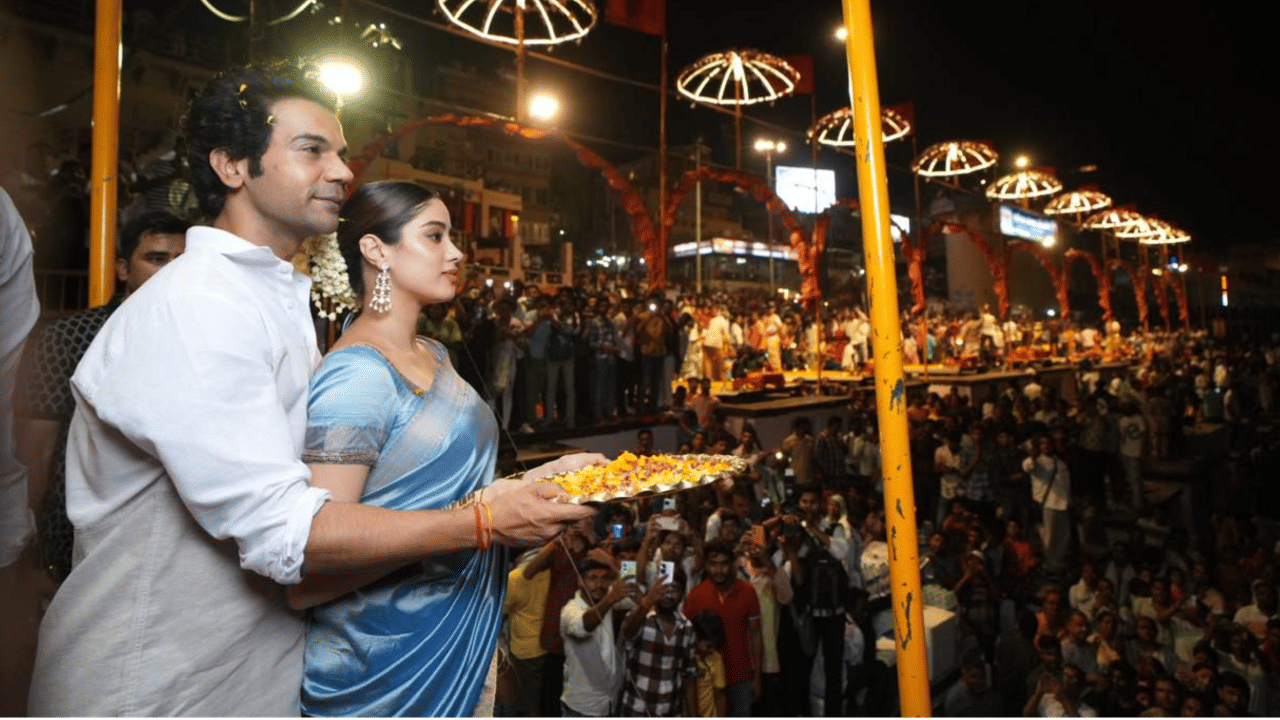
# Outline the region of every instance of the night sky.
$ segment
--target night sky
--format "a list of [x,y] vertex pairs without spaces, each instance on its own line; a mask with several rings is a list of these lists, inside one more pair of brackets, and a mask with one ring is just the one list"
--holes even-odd
[[[1274,19],[1222,4],[1197,6],[1198,15],[1151,3],[1086,0],[1070,3],[1034,3],[991,0],[979,3],[872,0],[881,105],[914,102],[919,148],[947,139],[988,139],[1002,154],[1002,171],[1011,171],[1013,158],[1026,153],[1035,166],[1054,166],[1067,189],[1091,184],[1141,212],[1157,216],[1192,232],[1195,250],[1206,253],[1229,242],[1272,239],[1269,178],[1280,166],[1280,150],[1265,129],[1275,114]],[[734,48],[754,48],[780,55],[809,53],[814,59],[819,116],[848,103],[843,47],[831,35],[841,18],[839,0],[785,3],[774,0],[667,0],[671,77],[703,54]],[[640,155],[624,145],[655,148],[658,141],[657,93],[531,60],[527,69],[531,86],[556,88],[564,101],[563,128],[624,144],[592,146],[617,162]],[[656,86],[659,78],[659,39],[602,22],[579,44],[555,49],[558,56]],[[390,17],[409,52],[421,63],[460,63],[484,70],[512,63],[512,53]],[[751,106],[744,124],[744,169],[764,174],[764,160],[749,147],[764,132],[749,120],[756,117],[792,130],[792,151],[776,162],[808,165],[808,152],[800,148],[810,117],[810,98],[796,95],[769,106]],[[713,148],[716,163],[732,165],[732,118],[673,98],[669,111],[669,143],[684,144],[700,136]],[[886,146],[893,207],[900,212],[912,206],[904,169],[912,160],[908,142]],[[819,165],[837,170],[839,194],[854,195],[857,187],[848,158],[825,151]],[[431,0],[379,0],[443,23]],[[377,12],[350,0],[352,16]],[[1096,173],[1077,171],[1096,164]]]
[[[914,101],[920,149],[945,139],[991,139],[1008,171],[1016,154],[1027,154],[1035,165],[1055,166],[1067,188],[1094,184],[1117,200],[1189,230],[1202,250],[1233,240],[1263,240],[1276,234],[1266,219],[1270,188],[1263,178],[1280,167],[1280,151],[1264,129],[1276,106],[1272,22],[1252,22],[1236,8],[1180,14],[1176,6],[1126,2],[1027,3],[995,0],[979,3],[872,0],[882,106]],[[753,0],[668,0],[671,75],[707,52],[747,46],[781,55],[808,53],[814,57],[818,115],[848,103],[843,47],[830,36],[842,12],[839,1],[787,3]],[[585,131],[648,145],[657,144],[655,98],[642,91],[564,76],[565,85],[585,85],[583,93],[572,93],[577,125]],[[558,51],[564,56],[650,83],[658,80],[657,39],[602,23],[579,47]],[[701,133],[717,148],[719,162],[732,163],[731,135],[716,145],[721,132],[732,133],[728,118],[683,102],[671,102],[669,142],[682,143]],[[796,96],[747,113],[802,132],[809,122],[809,98]],[[887,163],[901,167],[910,163],[910,148],[902,144],[886,146]],[[531,63],[531,74],[563,75],[543,64]],[[841,194],[854,192],[851,170],[841,180]],[[843,161],[827,154],[822,165],[836,168]],[[1074,172],[1086,164],[1099,166],[1095,174]],[[793,157],[794,164],[808,164],[803,150]],[[748,150],[745,162],[763,163]],[[743,126],[749,148],[753,129]],[[895,207],[910,200],[894,197]]]

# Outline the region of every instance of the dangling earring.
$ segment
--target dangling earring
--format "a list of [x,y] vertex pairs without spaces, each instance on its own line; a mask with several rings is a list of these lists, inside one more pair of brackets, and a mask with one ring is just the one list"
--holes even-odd
[[371,309],[378,313],[386,313],[390,311],[392,304],[390,275],[387,265],[382,265],[376,279],[370,302]]

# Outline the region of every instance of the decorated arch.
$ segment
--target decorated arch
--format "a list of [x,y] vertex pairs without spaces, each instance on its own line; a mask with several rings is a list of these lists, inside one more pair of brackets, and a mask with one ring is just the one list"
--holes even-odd
[[1034,242],[1024,242],[1007,245],[1005,261],[1007,269],[1014,251],[1021,251],[1033,256],[1048,273],[1053,284],[1060,314],[1063,318],[1067,317],[1070,311],[1069,289],[1066,276],[1058,267],[1051,256],[1041,244]]
[[1118,258],[1111,258],[1106,265],[1108,270],[1122,269],[1128,274],[1134,287],[1135,299],[1140,322],[1145,328],[1148,323],[1148,307],[1146,293],[1145,275],[1137,270],[1128,262]]
[[[765,205],[767,209],[779,217],[788,232],[790,246],[796,250],[802,279],[801,288],[801,299],[807,306],[815,303],[820,297],[817,273],[818,252],[810,243],[800,218],[785,205],[761,178],[735,170],[721,170],[704,167],[684,173],[669,198],[661,219],[664,237],[669,237],[680,204],[697,183],[704,180],[731,183],[746,190],[750,196]],[[661,253],[665,264],[665,247]]]
[[[1105,321],[1113,320],[1113,313],[1111,301],[1111,283],[1109,274],[1095,255],[1083,250],[1072,248],[1065,252],[1063,263],[1063,273],[1064,281],[1070,278],[1070,264],[1076,260],[1083,260],[1088,264],[1098,286],[1099,304],[1103,311],[1103,317]],[[1062,314],[1066,314],[1065,308]]]
[[640,196],[630,182],[610,163],[590,149],[555,130],[525,127],[515,122],[484,117],[449,114],[420,117],[404,122],[387,134],[365,145],[349,163],[356,182],[388,145],[427,125],[453,125],[459,127],[489,127],[532,140],[552,139],[568,146],[583,165],[600,171],[607,183],[619,196],[623,210],[629,218],[634,237],[640,242],[648,271],[651,287],[660,288],[666,285],[666,252],[659,241],[651,218]]
[[998,299],[998,318],[1003,319],[1008,318],[1009,302],[1006,259],[995,251],[985,236],[963,225],[949,221],[939,221],[929,228],[927,232],[922,234],[922,244],[927,242],[927,238],[939,232],[962,234],[969,238],[982,255],[987,263],[993,279],[993,289]]

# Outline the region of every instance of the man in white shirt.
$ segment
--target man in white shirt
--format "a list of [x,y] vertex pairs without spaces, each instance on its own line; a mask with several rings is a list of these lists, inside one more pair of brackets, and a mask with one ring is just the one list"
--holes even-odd
[[1042,507],[1042,534],[1045,549],[1046,571],[1059,572],[1064,569],[1064,562],[1070,530],[1068,510],[1071,488],[1071,480],[1066,461],[1055,454],[1053,438],[1042,434],[1034,438],[1031,445],[1031,454],[1023,462],[1023,469],[1031,478],[1032,500]]
[[638,596],[637,585],[616,576],[612,568],[601,561],[588,559],[580,568],[583,586],[561,610],[560,623],[565,652],[564,689],[561,698],[565,716],[607,717],[612,714],[613,704],[622,687],[623,661],[615,635],[611,613],[615,605],[624,598]]
[[[298,583],[304,574],[383,573],[429,555],[476,547],[474,528],[463,511],[396,512],[357,503],[334,502],[329,491],[310,487],[310,471],[302,462],[309,380],[320,358],[308,306],[310,282],[289,263],[306,237],[333,232],[352,176],[344,161],[346,148],[332,97],[302,68],[283,65],[234,69],[211,80],[187,112],[193,185],[211,225],[191,228],[185,253],[162,269],[107,320],[71,379],[78,407],[69,427],[66,510],[76,529],[76,563],[43,619],[29,703],[31,715],[244,715],[285,716],[299,713],[304,622],[286,606],[282,584]],[[491,500],[499,542],[525,546],[549,538],[582,513],[565,514],[540,482],[496,487]],[[515,534],[513,519],[531,510],[543,532]]]
[[702,337],[704,371],[714,382],[723,382],[725,375],[725,363],[727,352],[734,347],[728,319],[724,307],[716,307],[715,313],[711,318],[708,326]]
[[25,224],[8,194],[0,189],[0,307],[4,308],[5,321],[0,326],[0,567],[6,567],[16,561],[35,529],[34,516],[28,506],[28,470],[17,460],[13,432],[12,397],[15,378],[25,339],[37,320],[39,313],[33,270],[33,245]]

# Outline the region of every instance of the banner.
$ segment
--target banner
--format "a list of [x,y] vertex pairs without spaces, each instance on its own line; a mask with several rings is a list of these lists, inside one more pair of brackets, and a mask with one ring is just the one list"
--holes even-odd
[[612,24],[630,28],[646,34],[664,36],[666,27],[666,13],[665,0],[607,0],[605,6],[604,20]]
[[814,94],[814,66],[812,56],[807,54],[782,56],[782,59],[798,72],[799,76],[794,92],[798,94]]

